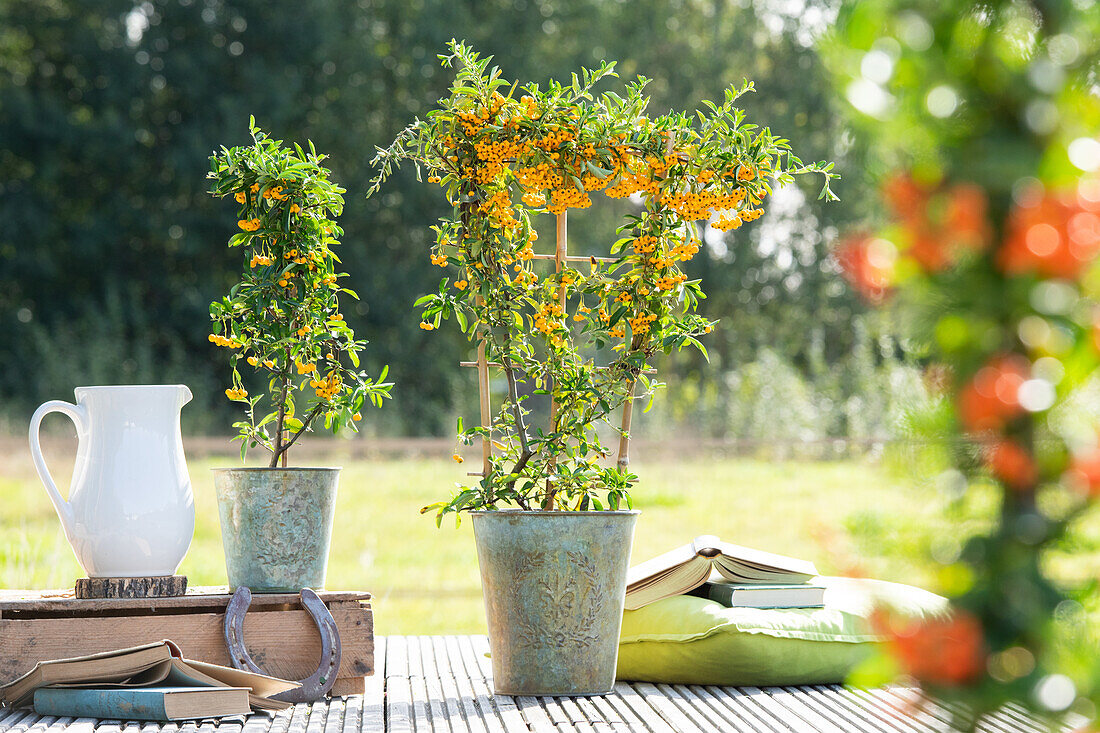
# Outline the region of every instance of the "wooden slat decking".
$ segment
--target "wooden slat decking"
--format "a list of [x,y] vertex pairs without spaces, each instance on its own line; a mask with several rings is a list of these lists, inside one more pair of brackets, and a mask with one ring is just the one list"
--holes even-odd
[[[0,733],[296,733],[527,733],[632,733],[636,732],[731,733],[930,733],[950,731],[948,711],[911,688],[891,686],[870,691],[836,686],[813,686],[764,688],[618,683],[612,696],[585,698],[511,697],[493,696],[487,638],[481,636],[407,636],[376,639],[376,675],[367,678],[366,694],[297,705],[274,715],[260,714],[214,722],[163,725],[36,716],[32,711],[0,708]],[[991,733],[1039,733],[1050,729],[1011,705],[983,721],[979,729]],[[1064,721],[1058,728],[1068,731],[1085,724],[1084,718]]]

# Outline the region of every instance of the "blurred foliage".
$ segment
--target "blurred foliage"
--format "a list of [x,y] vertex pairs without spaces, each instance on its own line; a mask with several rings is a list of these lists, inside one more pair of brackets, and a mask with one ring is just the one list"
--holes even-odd
[[1096,579],[1068,583],[1052,571],[1054,555],[1088,546],[1086,520],[1100,491],[1100,425],[1079,403],[1095,403],[1095,376],[1100,365],[1100,320],[1097,313],[1100,273],[1100,11],[1092,0],[1066,2],[875,0],[845,4],[824,50],[857,127],[869,141],[869,169],[881,179],[885,213],[874,233],[855,231],[839,245],[838,256],[854,285],[875,301],[890,300],[907,316],[907,332],[940,369],[934,371],[939,397],[927,412],[908,421],[929,439],[922,462],[940,468],[938,482],[961,502],[994,495],[998,508],[998,521],[963,542],[938,542],[939,586],[956,602],[953,618],[917,625],[887,623],[896,672],[907,673],[940,697],[967,703],[952,710],[960,726],[974,728],[979,714],[1019,700],[1058,726],[1067,710],[1094,718],[1100,701],[1100,639],[1087,620],[1097,604]]
[[[5,416],[18,426],[41,400],[65,396],[78,383],[187,381],[197,398],[184,415],[186,429],[221,432],[230,421],[216,349],[206,341],[206,304],[230,287],[240,254],[222,248],[234,205],[204,197],[205,159],[216,146],[248,143],[248,114],[280,138],[311,141],[333,156],[333,175],[348,188],[343,261],[362,300],[347,311],[347,323],[370,342],[364,363],[369,372],[389,363],[396,381],[395,407],[366,429],[405,434],[446,433],[455,415],[477,405],[472,375],[454,365],[470,351],[460,333],[439,334],[429,344],[408,305],[439,279],[421,253],[430,245],[426,224],[444,213],[435,192],[416,185],[411,171],[395,177],[382,195],[364,201],[374,147],[393,138],[410,118],[425,114],[445,91],[449,76],[434,57],[452,36],[466,37],[515,76],[542,82],[614,57],[625,79],[640,73],[652,78],[653,112],[688,108],[748,76],[760,91],[741,100],[751,118],[766,119],[807,159],[834,159],[845,178],[836,188],[845,205],[825,207],[815,202],[816,188],[784,190],[767,216],[727,236],[707,229],[704,250],[689,266],[687,276],[702,279],[710,294],[702,315],[721,321],[709,345],[712,366],[695,356],[674,359],[668,399],[680,400],[677,383],[697,384],[726,405],[733,399],[728,375],[769,347],[814,391],[859,338],[851,324],[865,310],[844,285],[825,247],[845,218],[859,215],[871,199],[860,188],[861,153],[832,106],[813,40],[828,23],[828,10],[814,4],[783,14],[783,4],[695,0],[617,2],[529,0],[363,0],[357,3],[307,0],[285,14],[255,0],[103,0],[0,0],[0,334],[0,403]],[[599,202],[570,225],[575,252],[600,251],[629,202]],[[688,430],[705,421],[720,436],[731,434],[724,419],[701,421],[689,403],[675,405]],[[864,385],[822,387],[835,400],[847,400]],[[835,424],[828,433],[845,435],[845,425]]]

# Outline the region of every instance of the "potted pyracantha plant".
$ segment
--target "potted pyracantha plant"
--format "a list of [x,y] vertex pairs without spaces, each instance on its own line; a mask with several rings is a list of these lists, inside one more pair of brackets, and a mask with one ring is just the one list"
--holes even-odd
[[[828,165],[803,166],[782,140],[744,121],[734,102],[750,85],[730,90],[721,106],[708,103],[704,115],[646,116],[645,79],[596,96],[594,86],[614,74],[612,63],[574,75],[571,84],[528,85],[519,89],[464,44],[453,42],[442,63],[458,67],[450,93],[425,119],[414,122],[377,156],[374,192],[402,161],[412,161],[429,183],[441,185],[453,210],[437,224],[431,260],[451,273],[435,292],[420,299],[425,331],[452,317],[477,346],[482,399],[482,424],[459,430],[462,442],[483,441],[484,465],[478,481],[424,511],[472,513],[487,612],[496,692],[511,694],[602,694],[612,689],[635,512],[631,510],[628,446],[632,406],[659,386],[651,376],[653,355],[701,345],[698,339],[714,325],[695,311],[703,292],[679,267],[700,249],[699,221],[727,230],[756,219],[771,184],[810,170],[830,174]],[[615,198],[639,196],[640,210],[626,218],[605,258],[569,256],[566,238],[566,210],[588,207],[596,190]],[[540,252],[534,220],[545,212],[557,216],[554,253]],[[508,391],[494,414],[488,406],[488,368],[502,370]],[[536,427],[527,400],[531,392],[550,396],[550,421]],[[600,439],[602,427],[619,434],[618,461]]]
[[[234,424],[244,460],[248,448],[261,447],[272,454],[267,468],[216,469],[215,480],[229,583],[264,593],[324,587],[339,468],[287,467],[288,450],[318,423],[329,431],[355,430],[367,402],[380,407],[393,385],[385,382],[386,370],[375,380],[359,369],[359,355],[367,342],[357,339],[339,311],[339,293],[357,296],[341,285],[334,251],[342,232],[335,220],[342,210],[344,189],[333,183],[314,148],[288,147],[266,135],[250,121],[253,145],[223,149],[211,157],[212,196],[233,197],[240,206],[238,228],[227,244],[243,251],[245,270],[228,295],[210,305],[213,331],[208,340],[229,350],[233,381],[225,396],[243,406],[247,418]],[[249,394],[242,371],[251,373],[248,381],[266,386],[264,393]]]

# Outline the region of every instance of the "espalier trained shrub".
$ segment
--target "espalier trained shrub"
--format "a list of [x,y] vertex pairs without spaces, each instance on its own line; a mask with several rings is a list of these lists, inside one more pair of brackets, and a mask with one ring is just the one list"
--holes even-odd
[[[471,339],[485,342],[489,360],[501,365],[509,390],[490,426],[459,428],[460,440],[491,439],[497,451],[480,482],[431,507],[440,513],[505,505],[548,510],[617,508],[629,502],[628,489],[637,478],[627,470],[623,439],[617,464],[602,461],[611,455],[598,434],[602,424],[629,438],[629,420],[611,426],[612,413],[661,386],[650,377],[652,356],[689,347],[703,348],[698,339],[715,325],[695,312],[704,290],[680,270],[701,248],[697,222],[713,219],[713,225],[727,231],[759,218],[773,183],[788,183],[796,174],[819,172],[827,179],[821,196],[830,196],[831,164],[802,165],[782,139],[746,121],[736,99],[753,88],[750,82],[728,90],[721,104],[705,102],[706,112],[649,116],[645,78],[597,95],[595,85],[615,75],[613,63],[572,75],[571,83],[517,85],[464,44],[452,41],[443,65],[458,67],[450,92],[425,119],[415,121],[374,158],[379,171],[371,193],[404,161],[411,161],[444,191],[453,211],[436,225],[431,262],[450,271],[436,292],[421,298],[423,330],[433,330],[452,316]],[[576,262],[558,257],[555,271],[539,263],[533,218],[588,207],[597,190],[612,198],[638,197],[641,211],[625,217],[607,257]],[[553,417],[545,429],[531,428],[520,385],[526,382],[553,400]]]

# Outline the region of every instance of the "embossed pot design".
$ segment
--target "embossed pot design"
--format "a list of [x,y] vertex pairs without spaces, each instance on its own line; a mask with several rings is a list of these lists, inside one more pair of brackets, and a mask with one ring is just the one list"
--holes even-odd
[[213,469],[229,586],[247,586],[254,592],[297,592],[303,588],[322,589],[325,584],[339,472],[340,468],[236,468]]
[[637,511],[559,512],[527,511],[480,511],[471,513],[479,561],[488,624],[495,693],[513,695],[597,695],[610,693],[614,684],[627,571]]

